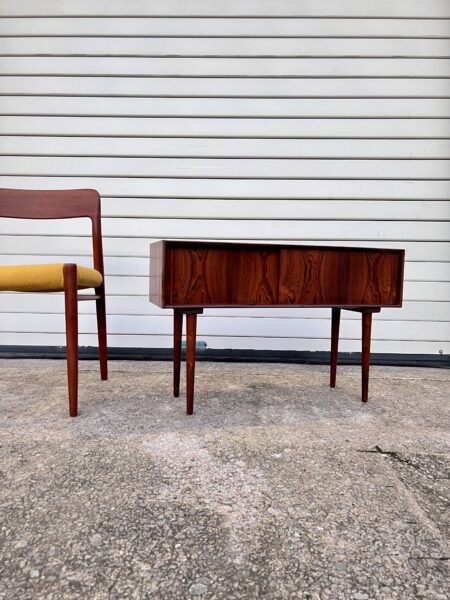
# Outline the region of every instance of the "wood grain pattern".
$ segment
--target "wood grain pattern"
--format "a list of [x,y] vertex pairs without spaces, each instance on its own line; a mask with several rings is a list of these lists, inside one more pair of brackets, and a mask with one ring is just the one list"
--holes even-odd
[[66,333],[66,350],[67,372],[69,403],[69,413],[71,417],[76,417],[78,413],[78,317],[77,294],[77,265],[68,263],[64,265],[64,287],[65,309]]
[[235,249],[199,246],[189,248],[188,252],[182,247],[170,248],[167,259],[171,267],[171,279],[170,292],[172,304],[208,306],[209,305],[273,305],[278,303],[278,252],[261,249]]
[[230,281],[230,286],[232,290],[232,304],[259,305],[272,305],[278,303],[279,251],[272,249],[257,248],[259,249],[241,249],[232,254],[232,271]]
[[171,242],[151,244],[151,271],[150,276],[153,286],[150,297],[151,301],[162,307],[294,306],[336,306],[340,307],[379,306],[401,306],[404,253],[402,250],[370,249],[317,246],[295,246],[185,242]]
[[187,251],[182,247],[172,247],[169,243],[167,261],[171,270],[166,286],[170,280],[171,304],[207,306],[221,303],[225,305],[232,303],[232,293],[230,285],[231,269],[231,262],[232,256],[228,250],[218,247],[211,248],[200,246],[191,248]]
[[396,255],[390,253],[370,252],[371,251],[315,250],[290,249],[281,251],[280,260],[280,303],[311,305],[380,305],[395,304],[397,289]]
[[98,218],[100,211],[100,198],[97,191],[85,189],[69,190],[60,190],[0,189],[0,215],[4,217],[34,219],[54,219],[88,217],[92,219]]

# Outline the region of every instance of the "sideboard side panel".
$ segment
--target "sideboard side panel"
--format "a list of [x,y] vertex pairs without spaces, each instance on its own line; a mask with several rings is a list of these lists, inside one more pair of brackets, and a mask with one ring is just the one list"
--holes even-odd
[[402,306],[403,298],[404,263],[405,255],[404,251],[399,251],[398,254],[395,254],[392,269],[392,278],[393,282],[391,298],[391,304],[398,306]]
[[149,283],[149,301],[160,307],[165,307],[165,301],[163,288],[164,284],[164,261],[165,247],[166,245],[164,241],[161,241],[150,244],[150,260]]

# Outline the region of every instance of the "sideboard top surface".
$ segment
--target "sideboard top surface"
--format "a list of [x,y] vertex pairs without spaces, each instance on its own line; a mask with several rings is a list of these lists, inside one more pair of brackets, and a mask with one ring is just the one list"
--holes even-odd
[[213,242],[189,240],[159,240],[161,241],[151,243],[149,247],[159,244],[168,245],[171,247],[202,247],[238,249],[239,248],[248,249],[255,248],[280,250],[281,249],[292,249],[296,248],[301,249],[332,250],[337,250],[366,251],[386,253],[397,253],[401,255],[405,253],[404,249],[380,248],[354,246],[305,244],[272,243],[256,242],[233,242],[217,241]]

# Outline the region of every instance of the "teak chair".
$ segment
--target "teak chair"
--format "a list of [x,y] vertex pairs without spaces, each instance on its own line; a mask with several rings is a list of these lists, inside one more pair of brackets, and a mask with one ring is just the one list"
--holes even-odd
[[[0,189],[0,217],[31,219],[61,219],[86,217],[91,219],[92,225],[93,253],[93,269],[71,263],[59,264],[8,266],[0,266],[0,291],[27,292],[57,292],[64,291],[67,350],[67,367],[69,402],[69,413],[71,417],[77,416],[78,394],[78,301],[95,300],[96,307],[101,380],[107,380],[107,348],[104,273],[101,226],[100,195],[94,190],[28,190]],[[95,288],[95,294],[87,295],[79,295],[77,290]]]

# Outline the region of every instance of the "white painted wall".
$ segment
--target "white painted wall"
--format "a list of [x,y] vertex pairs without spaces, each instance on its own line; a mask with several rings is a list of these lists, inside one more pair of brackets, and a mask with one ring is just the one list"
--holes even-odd
[[[373,352],[450,354],[450,2],[443,0],[74,0],[1,0],[0,9],[0,181],[2,187],[47,188],[94,187],[102,194],[108,301],[110,346],[170,347],[171,315],[148,303],[148,245],[153,239],[166,238],[287,241],[406,248],[404,309],[385,309],[376,318],[373,330]],[[330,311],[322,309],[209,310],[199,321],[199,338],[213,348],[324,350],[329,348]],[[0,220],[0,263],[7,264],[73,260],[89,265],[88,222],[76,221],[62,223]],[[0,345],[65,345],[62,296],[0,294]],[[341,351],[360,350],[359,315],[348,313],[342,326]],[[93,305],[81,303],[81,345],[96,345]]]

